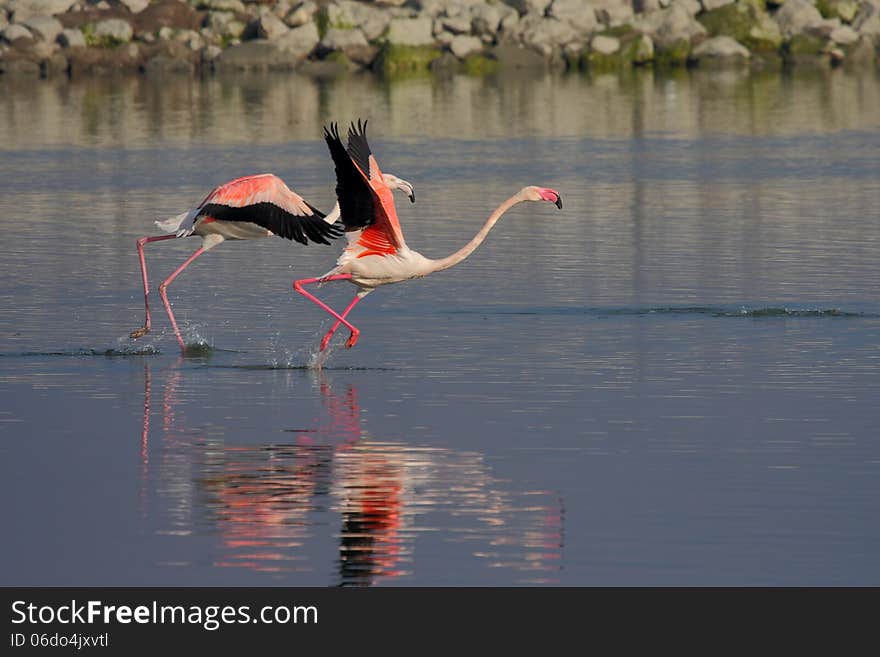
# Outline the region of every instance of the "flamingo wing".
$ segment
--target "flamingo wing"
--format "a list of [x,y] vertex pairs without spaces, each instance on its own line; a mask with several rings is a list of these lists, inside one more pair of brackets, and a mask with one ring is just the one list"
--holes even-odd
[[325,137],[336,167],[337,181],[337,195],[346,232],[362,230],[357,242],[365,249],[359,257],[375,254],[392,254],[405,245],[391,190],[385,183],[381,172],[366,139],[366,122],[359,122],[356,127],[353,123],[349,130],[347,150],[342,144],[336,125],[332,123],[329,130],[325,128]]
[[304,244],[312,243],[330,244],[329,240],[340,236],[342,232],[340,226],[327,224],[323,219],[325,215],[294,192],[279,178],[272,174],[261,174],[235,179],[216,188],[198,206],[198,216],[219,221],[234,221],[254,223],[270,231],[274,234]]

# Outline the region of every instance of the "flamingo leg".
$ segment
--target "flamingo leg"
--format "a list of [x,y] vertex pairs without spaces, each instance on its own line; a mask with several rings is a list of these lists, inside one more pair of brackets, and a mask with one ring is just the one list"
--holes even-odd
[[167,288],[180,273],[197,258],[205,252],[204,248],[200,247],[159,286],[159,292],[179,344],[182,352],[186,352],[186,347],[179,330],[169,302],[167,296]]
[[321,343],[320,351],[324,351],[331,339],[333,335],[340,325],[342,320],[344,320],[357,303],[367,294],[365,293],[360,293],[354,297],[354,298],[347,307],[341,314],[342,319],[338,319],[324,336]]
[[[317,283],[322,283],[337,280],[351,280],[351,274],[338,274],[317,278],[302,279],[294,281],[293,286],[294,290],[307,298],[337,319],[337,324],[331,329],[330,336],[340,322],[345,325],[352,332],[346,343],[346,347],[350,348],[354,346],[358,339],[360,331],[345,319],[344,315],[341,315],[303,288],[303,285]],[[323,351],[326,347],[329,339],[326,335],[319,350]],[[352,302],[344,313],[347,314],[356,303]]]
[[149,303],[149,288],[147,272],[144,253],[144,247],[146,243],[177,238],[176,234],[167,235],[150,237],[142,237],[137,240],[137,247],[140,263],[144,290],[145,308],[145,322],[144,326],[131,332],[130,338],[137,339],[149,333],[151,329],[151,321]]

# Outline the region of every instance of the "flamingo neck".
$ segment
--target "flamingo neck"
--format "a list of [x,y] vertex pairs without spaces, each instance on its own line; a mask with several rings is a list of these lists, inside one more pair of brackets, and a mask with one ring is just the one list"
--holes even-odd
[[522,195],[522,192],[519,192],[500,204],[490,215],[483,226],[473,238],[464,246],[454,253],[444,258],[436,260],[431,260],[431,271],[439,271],[447,269],[459,263],[469,256],[485,239],[492,228],[506,211],[517,204],[525,200]]

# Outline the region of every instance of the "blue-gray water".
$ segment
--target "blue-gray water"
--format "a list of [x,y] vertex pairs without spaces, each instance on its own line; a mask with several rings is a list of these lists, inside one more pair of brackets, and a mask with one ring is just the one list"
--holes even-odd
[[[11,585],[515,585],[878,585],[880,574],[880,80],[837,72],[797,77],[688,74],[674,77],[413,80],[384,84],[365,77],[319,84],[295,77],[162,82],[137,79],[17,86],[0,80],[0,495],[0,583]],[[155,232],[152,223],[196,204],[213,186],[238,175],[272,170],[318,207],[329,208],[335,181],[320,127],[369,116],[372,145],[382,167],[415,183],[418,203],[397,202],[408,244],[429,256],[443,256],[467,242],[493,207],[525,184],[551,185],[563,194],[565,209],[532,204],[511,210],[472,257],[452,270],[374,292],[350,316],[362,333],[358,346],[347,352],[341,331],[322,371],[308,367],[328,323],[320,310],[291,291],[292,279],[326,273],[341,247],[302,246],[278,239],[223,244],[193,264],[169,289],[187,339],[213,347],[203,355],[181,358],[154,287],[196,248],[196,238],[148,245],[154,333],[136,342],[126,336],[144,320],[135,238]],[[340,308],[355,290],[342,282],[322,287],[318,294]]]

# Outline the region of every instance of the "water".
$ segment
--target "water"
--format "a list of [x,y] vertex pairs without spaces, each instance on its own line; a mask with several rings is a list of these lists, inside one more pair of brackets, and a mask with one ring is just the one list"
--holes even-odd
[[[318,83],[296,77],[217,78],[201,81],[96,80],[19,86],[0,79],[0,222],[3,232],[0,302],[0,491],[3,497],[0,583],[11,585],[876,585],[880,582],[880,442],[878,436],[880,377],[880,81],[836,71],[795,77],[686,74],[675,77],[409,80],[385,84],[368,77]],[[126,337],[144,318],[135,242],[153,223],[197,203],[213,185],[247,172],[274,171],[317,207],[330,207],[334,182],[320,127],[369,116],[371,141],[382,167],[415,183],[418,203],[397,202],[407,242],[428,256],[440,257],[465,244],[494,206],[525,184],[551,185],[563,194],[564,209],[532,204],[511,210],[471,259],[448,271],[374,292],[352,313],[362,339],[349,351],[340,331],[321,370],[310,366],[329,320],[289,287],[293,278],[320,275],[331,267],[339,247],[302,246],[278,239],[222,245],[193,264],[168,290],[187,341],[207,346],[181,358],[154,287],[199,245],[194,239],[147,245],[155,331],[137,342]],[[336,308],[348,303],[355,288],[339,282],[317,292]]]

